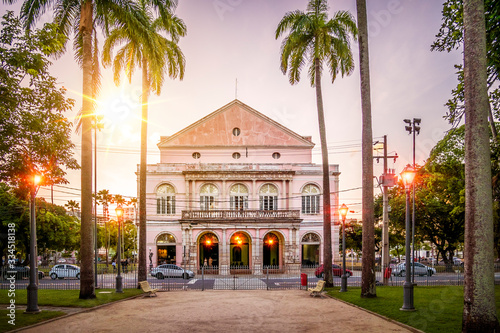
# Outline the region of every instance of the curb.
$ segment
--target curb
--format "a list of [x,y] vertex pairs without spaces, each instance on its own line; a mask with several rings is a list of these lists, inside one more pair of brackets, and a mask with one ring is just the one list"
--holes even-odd
[[83,310],[53,318],[43,321],[37,323],[12,330],[5,332],[20,332],[20,331],[32,328],[46,324],[55,321],[73,316],[79,314],[93,311],[114,304],[133,299],[138,298],[143,296],[143,294],[139,294],[139,295],[132,296],[127,298],[108,303],[102,304],[94,307],[86,308],[79,308]]
[[370,314],[378,317],[387,321],[395,324],[415,333],[425,333],[425,332],[413,327],[395,320],[384,316],[375,312],[366,309],[356,305],[340,299],[336,298],[328,294],[324,295],[332,299],[343,303],[350,306],[354,307]]

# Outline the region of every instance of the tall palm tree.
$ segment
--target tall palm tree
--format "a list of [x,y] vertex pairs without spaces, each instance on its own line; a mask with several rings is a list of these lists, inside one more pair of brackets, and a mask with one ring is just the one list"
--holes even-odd
[[375,266],[374,218],[374,201],[373,178],[373,144],[370,89],[369,56],[368,39],[368,29],[366,7],[366,0],[356,0],[357,10],[358,30],[359,34],[358,39],[360,63],[360,71],[362,118],[362,219],[363,223],[362,228],[362,270],[361,293],[361,297],[376,297],[376,282],[374,270]]
[[465,114],[465,197],[466,201],[465,222],[465,243],[464,302],[462,332],[500,332],[500,327],[496,314],[495,301],[493,255],[493,221],[491,168],[488,126],[488,113],[489,103],[487,89],[487,80],[485,16],[483,0],[464,0],[464,80]]
[[[93,265],[93,259],[94,243],[92,217],[92,138],[91,134],[92,124],[92,102],[90,96],[92,96],[92,31],[96,25],[106,30],[109,26],[127,26],[132,29],[136,29],[138,34],[147,35],[147,30],[142,12],[138,10],[134,0],[93,0],[75,1],[59,0],[49,1],[25,0],[21,9],[21,15],[28,29],[32,27],[40,16],[49,8],[55,10],[55,19],[60,25],[62,31],[68,36],[71,30],[77,31],[76,38],[81,38],[81,65],[83,73],[82,104],[82,137],[81,160],[81,187],[82,191],[81,200],[81,264],[80,299],[95,298],[95,291]],[[163,0],[155,0],[156,3]]]
[[305,63],[309,63],[308,73],[311,85],[316,87],[316,94],[322,157],[323,179],[323,199],[324,267],[326,286],[333,286],[332,262],[331,227],[330,178],[324,113],[321,86],[321,75],[324,64],[329,70],[333,83],[339,73],[343,76],[352,74],[354,67],[354,63],[350,45],[350,37],[357,38],[357,29],[352,15],[346,11],[337,11],[332,18],[328,20],[328,7],[327,0],[312,0],[308,3],[306,12],[298,10],[286,13],[278,25],[275,35],[276,39],[288,31],[288,35],[284,38],[281,48],[281,69],[284,75],[288,72],[290,84],[299,83],[301,70]]
[[109,239],[108,228],[109,212],[109,208],[108,210],[109,205],[112,201],[112,196],[109,192],[109,190],[104,189],[102,190],[101,190],[97,193],[98,199],[99,204],[103,206],[103,213],[105,220],[105,240],[106,262],[106,266],[108,266],[108,259]]
[[64,206],[72,212],[72,216],[75,216],[75,209],[79,209],[79,203],[73,200],[69,200]]
[[[138,281],[144,281],[147,277],[146,246],[146,181],[148,100],[151,90],[159,96],[164,79],[164,74],[168,73],[169,77],[183,79],[185,64],[185,58],[177,44],[180,38],[186,34],[186,27],[183,21],[173,14],[176,7],[176,2],[166,2],[164,7],[158,11],[158,17],[154,19],[151,8],[152,0],[139,0],[139,5],[148,18],[148,22],[150,29],[150,34],[145,38],[134,31],[123,27],[112,31],[104,44],[103,53],[103,61],[105,65],[111,65],[112,50],[115,46],[122,45],[114,58],[113,65],[116,83],[120,82],[120,72],[124,69],[130,82],[135,66],[142,67],[142,106],[141,145],[139,179],[139,258]],[[161,32],[166,33],[169,38],[162,36]]]

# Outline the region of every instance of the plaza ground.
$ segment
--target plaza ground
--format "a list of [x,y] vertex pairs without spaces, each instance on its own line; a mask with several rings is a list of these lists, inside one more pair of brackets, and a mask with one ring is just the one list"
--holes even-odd
[[158,297],[130,299],[69,316],[21,331],[24,332],[152,332],[308,332],[418,332],[414,329],[407,328],[358,308],[328,297],[322,298],[312,298],[305,290],[257,290],[219,291],[210,290],[202,292],[189,291],[159,292]]

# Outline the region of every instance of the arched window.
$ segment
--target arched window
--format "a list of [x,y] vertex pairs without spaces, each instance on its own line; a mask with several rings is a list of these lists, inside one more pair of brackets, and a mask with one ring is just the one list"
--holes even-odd
[[203,210],[211,210],[216,209],[216,200],[219,192],[217,187],[215,185],[211,184],[206,184],[201,187],[200,192],[200,209]]
[[248,190],[246,186],[242,184],[236,184],[230,187],[230,208],[233,210],[241,210],[248,209]]
[[278,194],[278,190],[276,186],[272,184],[265,184],[260,188],[259,197],[260,206],[260,210],[277,210],[278,208],[278,200],[277,202]]
[[157,194],[157,214],[175,214],[175,190],[173,186],[168,184],[163,184],[158,187],[156,194]]
[[302,214],[320,214],[320,191],[318,187],[311,184],[309,184],[303,187],[302,194]]

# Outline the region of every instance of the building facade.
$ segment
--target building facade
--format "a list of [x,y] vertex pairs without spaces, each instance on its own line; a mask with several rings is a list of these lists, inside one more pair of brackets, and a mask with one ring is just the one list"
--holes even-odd
[[[257,272],[266,267],[281,269],[288,265],[316,265],[323,262],[323,243],[322,166],[312,163],[312,150],[314,146],[310,137],[301,136],[239,101],[235,100],[172,136],[162,137],[158,145],[161,154],[160,163],[147,166],[147,246],[153,266],[165,263],[176,264],[196,271],[205,266],[223,271],[227,268],[252,268]],[[339,174],[338,165],[330,165],[332,220],[332,245],[334,257],[338,257],[339,242],[338,215],[337,211],[338,203]]]

